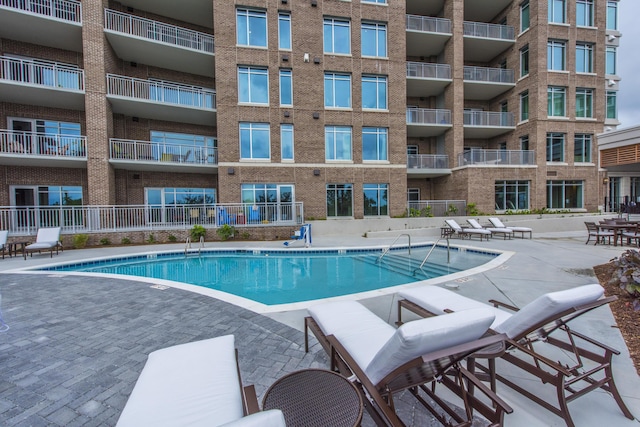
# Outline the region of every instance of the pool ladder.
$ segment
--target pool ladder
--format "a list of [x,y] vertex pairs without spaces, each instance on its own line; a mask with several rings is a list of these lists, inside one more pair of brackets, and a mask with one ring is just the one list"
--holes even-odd
[[375,263],[379,263],[383,258],[389,251],[394,244],[403,236],[407,236],[408,238],[408,252],[410,256],[411,254],[411,237],[408,233],[405,233],[398,235],[394,241],[388,246],[378,258]]
[[[188,256],[189,250],[191,247],[192,242],[190,237],[187,237],[185,247],[185,257]],[[204,236],[201,236],[199,240],[198,255],[199,256],[201,255],[201,251],[204,247]]]
[[[434,250],[438,245],[438,243],[444,238],[439,238],[434,244],[429,251],[423,260],[419,267],[418,267],[413,271],[413,275],[415,275],[418,270],[422,270],[422,268],[427,261],[429,257]],[[447,264],[451,263],[450,262],[450,242],[448,237],[446,237],[447,245]]]

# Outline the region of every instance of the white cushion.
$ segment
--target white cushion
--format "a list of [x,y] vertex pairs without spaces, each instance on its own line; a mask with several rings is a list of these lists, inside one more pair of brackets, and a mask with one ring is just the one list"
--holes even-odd
[[473,227],[471,228],[478,229],[483,229],[483,227],[479,224],[477,220],[473,219],[467,219],[467,222]]
[[514,231],[523,232],[531,232],[532,230],[531,228],[525,227],[520,227],[508,226],[508,227],[503,224],[500,219],[496,218],[489,218],[489,221],[495,226],[499,228],[506,228],[510,229]]
[[4,246],[7,242],[8,235],[8,231],[6,230],[2,230],[4,231],[0,231],[0,248],[4,247]]
[[395,334],[381,347],[364,371],[373,384],[377,384],[387,375],[400,366],[420,356],[477,339],[486,333],[494,318],[491,310],[485,308],[468,310],[440,316],[436,316],[406,323],[396,330]]
[[215,426],[239,419],[243,416],[242,397],[238,375],[233,334],[221,337],[174,346],[150,353],[146,364],[117,423],[119,427],[132,426],[168,426]]
[[33,243],[26,246],[25,249],[30,250],[34,250],[47,249],[54,248],[57,244],[57,242],[35,242],[37,243]]
[[47,242],[56,242],[59,240],[61,229],[60,227],[55,227],[51,228],[42,228],[38,229],[36,239],[36,243]]
[[285,427],[286,425],[283,413],[278,409],[273,409],[252,414],[235,421],[225,424],[219,427]]

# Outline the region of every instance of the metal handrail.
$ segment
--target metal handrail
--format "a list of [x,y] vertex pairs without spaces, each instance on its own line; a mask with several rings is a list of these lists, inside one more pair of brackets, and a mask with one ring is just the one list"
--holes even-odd
[[[200,236],[199,243],[198,252],[198,256],[202,255],[201,254],[201,251],[204,247],[205,239],[204,241],[204,236]],[[188,249],[191,249],[191,238],[188,236],[186,240],[185,249],[185,256],[189,255],[188,254]]]
[[[443,238],[439,238],[432,247],[427,254],[420,265],[420,266],[415,269],[414,269],[413,273],[415,276],[415,274],[418,270],[422,270],[422,268],[427,261],[429,257],[434,250],[438,245],[438,244],[442,239]],[[448,237],[446,237],[447,245],[447,264],[451,263],[450,262],[450,242]]]
[[392,246],[403,236],[407,236],[408,238],[408,244],[409,244],[408,248],[409,256],[411,255],[411,237],[408,233],[405,233],[398,235],[394,241],[387,247],[376,261],[376,263],[380,262],[384,256],[388,253]]

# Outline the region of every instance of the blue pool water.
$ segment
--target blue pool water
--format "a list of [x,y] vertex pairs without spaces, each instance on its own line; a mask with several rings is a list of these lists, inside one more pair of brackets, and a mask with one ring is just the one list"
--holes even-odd
[[290,303],[363,292],[437,277],[481,265],[496,257],[494,253],[451,248],[448,263],[446,249],[438,247],[432,252],[428,263],[421,269],[417,269],[430,247],[412,248],[411,255],[405,250],[392,250],[378,263],[381,250],[270,251],[258,250],[218,251],[205,251],[200,255],[192,253],[187,256],[182,252],[143,255],[50,267],[45,270],[117,274],[166,279],[205,287],[247,298],[268,305]]

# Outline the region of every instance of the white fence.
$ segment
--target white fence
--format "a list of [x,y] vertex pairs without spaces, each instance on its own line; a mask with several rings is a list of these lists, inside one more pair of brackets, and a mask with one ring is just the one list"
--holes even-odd
[[422,78],[447,79],[451,79],[451,68],[449,64],[426,63],[414,62],[407,62],[407,77]]
[[165,162],[191,164],[217,164],[217,149],[212,147],[208,147],[193,145],[184,145],[121,139],[112,138],[110,141],[110,158],[116,160],[128,160],[150,162]]
[[456,216],[462,216],[466,215],[466,200],[428,200],[426,201],[409,201],[407,208],[409,217],[433,217]]
[[444,18],[432,17],[416,15],[406,15],[406,29],[409,30],[424,32],[440,33],[451,34],[451,20]]
[[84,71],[76,67],[43,60],[27,59],[22,59],[0,56],[0,79],[27,84],[80,91],[84,91]]
[[463,114],[464,125],[482,127],[515,127],[515,117],[513,113],[509,112],[498,112],[476,111],[464,111]]
[[81,2],[73,0],[0,0],[0,6],[12,8],[40,15],[78,23],[82,22]]
[[514,70],[510,69],[493,68],[469,66],[465,66],[463,72],[463,78],[467,81],[475,81],[497,83],[504,83],[508,84],[515,83]]
[[515,40],[515,32],[514,27],[505,25],[476,22],[464,22],[463,27],[464,35],[483,38],[488,38],[506,40]]
[[407,168],[435,169],[449,169],[449,164],[448,157],[447,155],[425,154],[413,154],[407,156]]
[[451,124],[451,110],[436,109],[408,108],[407,111],[407,124],[442,124],[446,125]]
[[458,155],[458,166],[478,165],[509,166],[514,166],[535,165],[535,151],[531,150],[496,150],[472,149]]
[[74,135],[49,134],[33,132],[29,132],[6,130],[0,130],[0,154],[18,154],[22,156],[37,155],[42,156],[72,158],[86,158],[86,137]]

